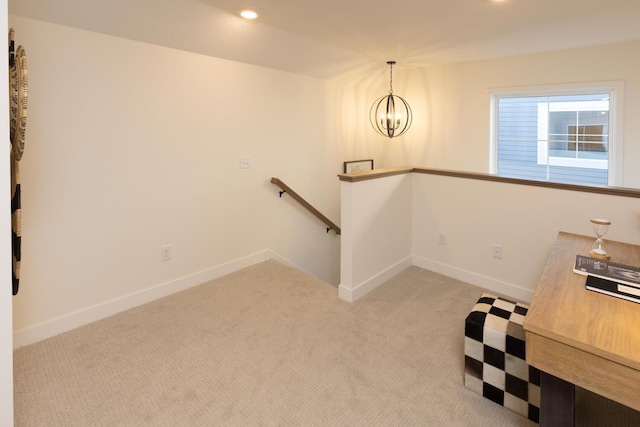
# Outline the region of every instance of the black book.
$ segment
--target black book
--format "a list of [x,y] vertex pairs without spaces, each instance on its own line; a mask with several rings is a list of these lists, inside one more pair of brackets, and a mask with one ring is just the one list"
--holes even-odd
[[633,266],[607,261],[596,259],[581,255],[576,255],[575,264],[573,270],[576,273],[583,275],[588,275],[615,282],[636,288],[640,291],[640,268]]
[[640,303],[640,289],[636,287],[628,286],[624,284],[594,276],[588,275],[586,282],[586,289],[634,302]]

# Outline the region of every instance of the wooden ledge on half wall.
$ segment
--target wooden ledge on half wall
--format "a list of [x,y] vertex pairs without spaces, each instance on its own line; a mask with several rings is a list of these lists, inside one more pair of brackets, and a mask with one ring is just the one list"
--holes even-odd
[[539,181],[504,177],[492,174],[473,172],[466,172],[455,170],[438,169],[421,167],[407,166],[398,167],[378,169],[367,171],[342,174],[338,174],[340,181],[351,182],[357,182],[397,175],[412,173],[416,173],[454,177],[468,179],[498,182],[512,184],[550,188],[573,191],[593,193],[636,198],[640,198],[640,190],[631,188],[607,186],[592,186],[562,183],[545,181]]
[[417,169],[414,167],[407,166],[403,167],[396,167],[392,168],[376,169],[368,171],[357,172],[342,174],[337,175],[341,181],[350,182],[355,182],[368,180],[397,175],[405,174],[414,172]]

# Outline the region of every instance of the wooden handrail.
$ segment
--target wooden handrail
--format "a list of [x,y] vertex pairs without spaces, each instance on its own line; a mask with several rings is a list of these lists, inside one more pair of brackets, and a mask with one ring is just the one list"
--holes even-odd
[[[322,221],[328,226],[327,232],[331,229],[335,231],[337,235],[341,235],[341,231],[340,227],[335,224],[310,204],[287,185],[283,183],[280,179],[273,177],[270,182],[278,186],[288,194],[295,200],[308,210],[315,216]],[[282,196],[282,193],[279,195]]]
[[636,198],[640,198],[640,190],[633,188],[572,184],[547,181],[541,181],[503,177],[492,174],[428,168],[407,166],[401,167],[382,169],[344,174],[338,175],[340,181],[349,182],[357,182],[403,174],[414,173],[445,176],[468,179],[489,181],[520,185],[532,186],[565,190],[618,196]]

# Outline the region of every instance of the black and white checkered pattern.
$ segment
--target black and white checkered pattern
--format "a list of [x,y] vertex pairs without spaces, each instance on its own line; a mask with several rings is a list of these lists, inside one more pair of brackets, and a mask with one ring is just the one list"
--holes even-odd
[[529,366],[525,360],[525,342],[523,322],[529,306],[515,302],[484,292],[465,321],[465,387],[536,422],[539,422],[540,392],[540,373],[538,369]]

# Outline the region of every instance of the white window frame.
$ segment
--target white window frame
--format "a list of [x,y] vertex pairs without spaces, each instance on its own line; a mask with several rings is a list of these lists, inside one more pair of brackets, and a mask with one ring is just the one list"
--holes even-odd
[[[568,111],[572,112],[577,111],[581,112],[588,111],[610,111],[609,101],[586,101],[584,102],[575,101],[571,102],[555,102],[551,104],[541,102],[538,106],[538,153],[537,160],[538,164],[543,165],[574,167],[579,167],[595,169],[607,169],[609,164],[608,160],[578,158],[558,157],[548,155],[549,131],[549,112]],[[611,114],[609,117],[609,124],[612,124]]]
[[[497,111],[499,98],[516,98],[529,97],[609,93],[609,119],[610,123],[608,148],[609,154],[607,164],[602,164],[603,160],[585,159],[564,159],[557,157],[549,157],[548,165],[573,166],[579,166],[581,161],[586,166],[601,169],[608,169],[608,185],[622,187],[623,183],[623,125],[624,81],[609,81],[605,82],[593,82],[555,85],[497,88],[490,90],[490,173],[498,174],[498,115]],[[547,136],[538,140],[538,163],[547,164]],[[545,125],[539,121],[538,135],[544,132],[548,136],[548,122],[546,131],[540,127]]]

